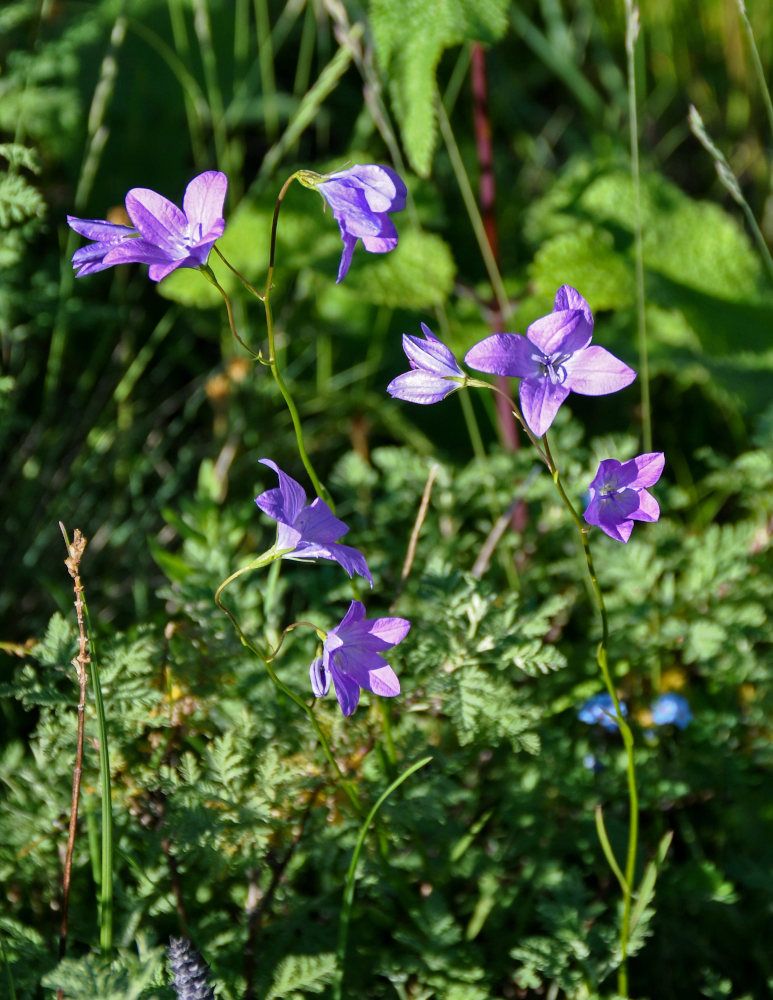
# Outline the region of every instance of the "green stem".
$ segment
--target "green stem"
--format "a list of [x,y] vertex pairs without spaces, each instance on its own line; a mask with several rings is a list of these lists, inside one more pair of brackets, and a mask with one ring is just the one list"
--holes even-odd
[[[222,593],[230,583],[248,571],[268,563],[268,552],[252,563],[230,575],[218,588],[215,594],[215,603],[229,618],[242,644],[262,661],[273,683],[282,692],[308,716],[319,740],[326,758],[336,774],[341,785],[348,797],[358,816],[364,816],[364,810],[357,794],[356,787],[342,772],[334,756],[329,742],[311,706],[281,681],[271,663],[276,656],[286,634],[300,624],[305,624],[313,628],[320,634],[320,630],[309,622],[295,623],[284,630],[278,647],[269,656],[257,647],[245,634],[236,616],[222,601]],[[273,553],[272,559],[278,557],[277,553]]]
[[337,957],[338,961],[336,977],[333,987],[334,1000],[341,1000],[345,957],[347,943],[349,922],[354,895],[357,865],[369,828],[381,806],[391,793],[395,790],[409,777],[432,760],[432,756],[427,756],[409,767],[387,787],[371,809],[361,826],[347,873],[339,929]]
[[[627,955],[630,935],[632,900],[638,837],[639,812],[635,770],[633,735],[624,717],[608,664],[607,656],[609,632],[606,608],[591,552],[587,529],[566,493],[560,479],[559,472],[551,454],[547,434],[542,439],[548,463],[555,486],[580,536],[593,592],[601,619],[602,637],[597,650],[597,661],[607,690],[613,702],[615,719],[619,727],[625,748],[629,807],[629,832],[624,877],[621,883],[623,898],[623,910],[620,935],[621,962],[618,974],[618,994],[624,998],[628,997]],[[609,862],[614,874],[619,878],[620,867]],[[606,855],[610,845],[601,838],[602,847]]]
[[97,724],[99,736],[100,785],[101,801],[101,877],[99,915],[100,929],[100,948],[103,956],[109,957],[112,951],[113,941],[113,843],[112,828],[111,783],[107,727],[95,644],[87,605],[84,597],[84,610],[89,638],[91,683],[94,693]]
[[639,380],[641,398],[643,447],[645,452],[652,452],[652,430],[648,354],[646,326],[641,198],[636,81],[635,70],[635,44],[639,29],[639,10],[633,6],[633,0],[625,0],[626,18],[626,39],[629,115],[629,131],[631,158],[631,168],[634,196],[635,273],[636,277],[638,334]]

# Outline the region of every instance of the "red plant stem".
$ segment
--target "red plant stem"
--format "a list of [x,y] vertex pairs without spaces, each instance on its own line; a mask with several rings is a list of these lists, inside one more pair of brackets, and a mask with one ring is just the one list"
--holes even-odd
[[[487,238],[497,267],[500,265],[498,231],[496,216],[496,184],[495,179],[492,135],[488,103],[485,51],[481,43],[474,42],[471,47],[471,83],[474,101],[473,106],[474,128],[479,169],[479,196],[481,215]],[[505,376],[496,376],[495,383],[502,394],[495,395],[499,433],[504,448],[509,451],[519,450],[520,444],[517,423],[514,418],[508,398],[512,399],[510,383]],[[502,315],[495,299],[492,303],[490,325],[493,334],[502,331]]]

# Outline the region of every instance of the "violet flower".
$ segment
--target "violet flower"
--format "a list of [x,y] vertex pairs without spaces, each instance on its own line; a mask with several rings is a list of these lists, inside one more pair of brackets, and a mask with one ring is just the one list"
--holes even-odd
[[659,519],[660,511],[659,504],[646,488],[655,484],[661,476],[664,466],[664,453],[647,453],[622,463],[613,458],[601,461],[594,479],[589,486],[590,502],[583,515],[586,523],[600,527],[608,536],[624,543],[628,542],[635,520],[653,522]]
[[335,686],[335,693],[343,714],[349,717],[355,710],[359,702],[360,688],[384,697],[394,697],[400,693],[400,683],[395,673],[379,654],[402,641],[410,629],[410,621],[400,618],[365,619],[365,606],[357,600],[351,602],[349,609],[340,624],[329,631],[324,640],[322,657],[315,658],[310,668],[311,686],[315,697],[323,697],[329,690],[331,678]]
[[[608,732],[614,732],[618,727],[613,699],[609,693],[604,692],[593,696],[587,700],[578,712],[578,720],[590,725],[599,725]],[[627,717],[627,705],[621,701],[620,706],[621,714]]]
[[412,370],[393,379],[387,387],[387,392],[394,397],[420,404],[431,404],[439,401],[458,389],[466,382],[466,377],[452,353],[432,332],[426,324],[420,323],[425,340],[415,336],[403,334],[403,349],[410,363]]
[[658,726],[672,724],[681,729],[685,729],[692,720],[693,716],[687,701],[682,695],[671,692],[659,696],[651,706],[652,719],[654,724]]
[[283,552],[282,558],[297,560],[327,559],[338,562],[352,579],[355,573],[369,581],[372,587],[372,577],[364,557],[356,548],[341,544],[336,541],[350,530],[345,523],[335,517],[329,506],[321,498],[316,498],[310,505],[306,505],[306,494],[300,484],[281,470],[271,459],[260,459],[261,463],[273,469],[279,477],[279,487],[268,490],[256,497],[255,502],[262,511],[278,523],[277,537],[274,549]]
[[465,363],[480,371],[520,378],[519,397],[524,420],[535,436],[540,437],[548,430],[559,408],[571,392],[592,396],[612,393],[629,385],[637,375],[630,367],[600,346],[590,346],[593,329],[592,313],[585,299],[572,286],[564,285],[556,293],[553,311],[530,325],[525,334],[502,333],[490,336],[472,347],[465,357]]
[[217,171],[207,171],[194,178],[186,187],[182,209],[154,191],[144,188],[132,188],[125,197],[126,210],[134,228],[118,225],[102,220],[90,220],[67,216],[69,226],[80,234],[95,242],[76,251],[72,259],[78,278],[118,264],[131,263],[148,263],[150,280],[160,281],[178,267],[201,268],[206,262],[213,245],[223,235],[225,224],[222,214],[227,187],[226,175]]
[[357,241],[361,238],[366,251],[383,254],[396,248],[398,241],[397,231],[388,213],[405,209],[407,190],[403,181],[393,169],[382,165],[368,164],[355,166],[321,177],[310,171],[301,171],[299,176],[302,183],[317,189],[331,208],[334,216],[339,225],[343,246],[337,279],[339,284],[348,272]]

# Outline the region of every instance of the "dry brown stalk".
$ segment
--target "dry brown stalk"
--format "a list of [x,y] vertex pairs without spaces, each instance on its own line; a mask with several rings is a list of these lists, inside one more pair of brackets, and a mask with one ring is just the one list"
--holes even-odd
[[[62,914],[59,943],[59,960],[65,956],[68,930],[68,909],[72,863],[77,825],[84,742],[84,724],[87,681],[87,665],[90,661],[84,618],[83,588],[79,572],[80,564],[87,542],[79,529],[75,530],[72,543],[68,541],[67,533],[63,523],[58,522],[69,552],[65,564],[74,583],[75,605],[79,634],[79,650],[71,665],[75,666],[79,687],[79,692],[76,752],[73,780],[70,819],[63,877],[62,900]],[[63,992],[60,988],[57,992],[57,1000],[61,1000]]]

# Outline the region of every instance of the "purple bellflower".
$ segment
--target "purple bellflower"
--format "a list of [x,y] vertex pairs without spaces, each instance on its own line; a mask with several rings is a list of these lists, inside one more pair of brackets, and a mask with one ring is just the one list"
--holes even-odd
[[355,573],[368,580],[372,586],[372,577],[364,557],[356,548],[341,544],[337,540],[347,533],[349,529],[345,523],[335,517],[329,506],[319,497],[307,506],[305,492],[299,483],[286,474],[270,459],[260,459],[261,463],[273,469],[279,477],[279,487],[267,490],[256,498],[255,502],[262,511],[278,523],[275,550],[283,552],[283,558],[298,560],[328,559],[339,563],[352,579]]
[[548,430],[559,408],[571,392],[592,396],[612,393],[629,385],[637,374],[603,347],[590,345],[593,329],[593,317],[587,302],[573,287],[564,284],[556,293],[553,311],[530,325],[525,334],[502,333],[490,336],[472,347],[465,357],[465,363],[480,371],[520,378],[519,397],[524,420],[534,435],[540,438]]
[[664,453],[647,453],[622,463],[615,459],[605,459],[600,463],[595,477],[589,486],[590,502],[583,516],[587,523],[598,526],[609,536],[624,543],[628,542],[635,520],[653,522],[658,520],[660,513],[659,503],[645,488],[655,484],[661,476],[664,466]]
[[394,397],[420,404],[431,404],[439,401],[458,389],[466,382],[466,377],[452,353],[432,332],[426,324],[421,323],[424,340],[416,336],[403,335],[403,349],[410,363],[412,370],[393,379],[387,387],[387,392]]
[[395,249],[398,243],[397,229],[387,213],[405,209],[407,189],[403,181],[393,169],[382,165],[369,164],[355,166],[327,175],[320,179],[310,171],[301,171],[301,182],[317,189],[329,205],[339,226],[343,245],[343,251],[338,269],[337,283],[341,282],[348,272],[358,239],[362,239],[364,248],[371,253],[384,253]]
[[144,188],[132,188],[125,199],[126,210],[134,228],[103,221],[66,217],[71,229],[95,242],[76,251],[72,259],[78,278],[118,264],[131,263],[149,263],[149,278],[158,282],[179,267],[200,268],[204,265],[215,242],[224,232],[223,208],[227,187],[226,175],[217,171],[207,171],[194,178],[186,187],[182,209],[154,191]]
[[652,719],[655,725],[659,726],[672,724],[684,730],[692,720],[693,716],[687,701],[683,696],[675,693],[667,693],[658,697],[651,707]]
[[400,693],[400,683],[392,668],[378,654],[403,641],[410,628],[410,621],[400,618],[365,619],[365,606],[357,600],[351,602],[349,609],[340,624],[329,631],[324,640],[322,657],[315,658],[310,668],[311,687],[316,698],[327,694],[332,679],[339,704],[344,715],[350,716],[359,704],[360,688],[384,697],[394,697]]
[[[605,692],[593,696],[587,700],[578,712],[578,720],[590,725],[599,725],[607,731],[614,732],[618,727],[613,700],[611,696]],[[627,716],[627,705],[621,701],[620,707],[623,717]]]

